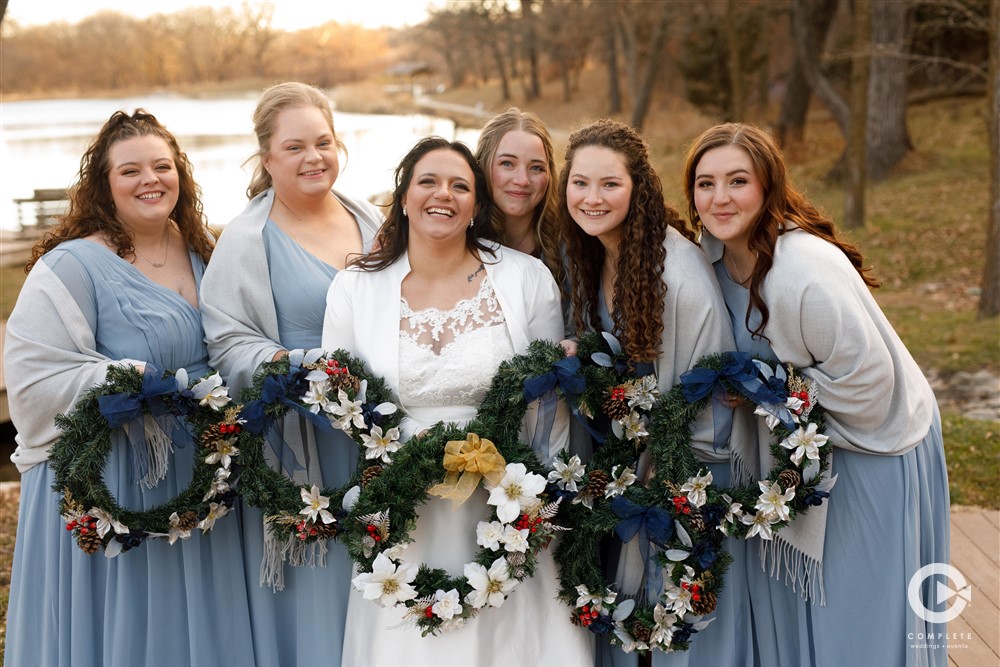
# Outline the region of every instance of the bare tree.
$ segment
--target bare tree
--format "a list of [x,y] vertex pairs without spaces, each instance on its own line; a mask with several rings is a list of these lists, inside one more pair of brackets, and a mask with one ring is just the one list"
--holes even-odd
[[605,45],[605,57],[608,85],[608,113],[613,115],[622,112],[622,100],[620,86],[617,33],[614,28],[614,19],[615,9],[613,3],[603,3],[602,8],[602,13],[606,14],[607,19],[604,25]]
[[[776,127],[776,134],[780,143],[797,142],[802,141],[812,90],[805,72],[806,67],[801,60],[802,54],[796,52],[783,97]],[[817,67],[817,60],[823,52],[829,30],[838,4],[838,0],[814,0],[801,5],[804,16],[807,43],[814,45],[805,55],[814,60],[812,67]]]
[[526,100],[531,101],[541,96],[541,89],[539,73],[539,57],[537,39],[537,33],[535,13],[535,2],[531,0],[521,0],[521,19],[524,56],[527,62],[526,82],[524,88]]
[[850,121],[845,160],[847,179],[847,185],[845,193],[845,209],[843,223],[846,228],[856,228],[864,226],[865,217],[866,139],[869,74],[869,59],[867,46],[871,38],[871,0],[854,0],[854,52],[852,62],[850,89]]
[[615,22],[621,42],[627,86],[632,109],[630,122],[636,129],[641,129],[651,101],[656,75],[660,66],[660,59],[666,43],[673,5],[667,2],[645,3],[634,0],[615,0]]
[[988,120],[990,137],[991,175],[991,204],[989,218],[985,261],[982,282],[982,291],[978,306],[978,318],[997,316],[1000,312],[1000,0],[991,0],[990,19],[989,93],[988,97],[989,103]]

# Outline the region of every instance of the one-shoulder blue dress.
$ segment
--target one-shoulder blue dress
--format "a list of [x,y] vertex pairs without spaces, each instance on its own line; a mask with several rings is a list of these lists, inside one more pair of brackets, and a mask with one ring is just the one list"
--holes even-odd
[[[113,558],[81,551],[60,517],[59,495],[52,490],[55,474],[47,462],[28,469],[21,477],[20,503],[7,622],[5,665],[16,666],[152,667],[254,665],[239,518],[236,514],[221,518],[207,535],[195,530],[191,538],[169,545],[165,540],[149,539],[137,548]],[[200,312],[178,294],[154,282],[106,247],[78,238],[61,244],[41,259],[67,287],[95,333],[98,350],[109,358],[142,360],[162,370],[185,368],[193,380],[208,371]],[[171,500],[190,483],[193,468],[192,447],[176,448],[170,457],[166,477],[150,490],[131,480],[129,447],[123,433],[118,432],[105,468],[103,480],[121,505],[144,510]],[[199,256],[190,252],[196,282],[199,286],[205,265]],[[17,304],[30,309],[38,304]]]

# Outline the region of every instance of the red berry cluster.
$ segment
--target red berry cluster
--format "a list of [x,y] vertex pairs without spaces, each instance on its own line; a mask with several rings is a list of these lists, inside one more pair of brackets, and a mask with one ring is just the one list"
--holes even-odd
[[808,409],[810,406],[809,393],[806,391],[800,391],[796,392],[790,392],[790,396],[800,399],[802,402],[802,409]]
[[316,526],[310,526],[306,520],[303,520],[296,525],[297,533],[297,537],[301,540],[305,540],[309,537],[315,537],[318,533]]
[[578,615],[578,620],[583,627],[587,627],[592,624],[593,620],[599,617],[599,612],[597,609],[585,604]]
[[239,434],[243,428],[238,424],[234,423],[230,424],[226,423],[219,424],[219,432],[226,435],[233,434]]
[[92,531],[97,531],[97,519],[89,515],[83,515],[78,519],[71,521],[66,524],[66,531],[72,531],[79,528],[81,534],[87,534]]
[[379,542],[382,538],[376,526],[369,524],[366,527],[368,534],[375,542]]
[[701,598],[700,591],[701,589],[699,585],[694,583],[682,582],[681,587],[691,592],[691,597],[693,601],[699,601]]
[[611,400],[624,400],[626,397],[626,392],[625,388],[621,387],[616,387],[611,390]]
[[544,520],[540,517],[538,517],[533,520],[526,514],[522,514],[515,524],[515,528],[519,530],[526,529],[533,533],[537,532],[537,528]]
[[328,359],[326,362],[326,366],[325,371],[328,376],[339,375],[349,375],[349,369],[345,366],[341,366],[340,362],[334,359]]
[[686,514],[690,514],[691,508],[689,505],[687,496],[674,496],[672,499],[676,512]]
[[425,617],[429,619],[433,617],[434,613],[431,605],[428,605],[425,610],[424,613]]

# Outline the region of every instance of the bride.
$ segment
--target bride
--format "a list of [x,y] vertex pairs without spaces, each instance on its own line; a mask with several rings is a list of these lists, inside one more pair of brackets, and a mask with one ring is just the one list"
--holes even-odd
[[[391,208],[377,250],[338,274],[329,290],[322,342],[325,350],[344,349],[364,360],[372,373],[383,376],[407,414],[404,438],[443,420],[462,423],[472,420],[501,361],[524,352],[534,339],[561,340],[563,327],[557,286],[543,262],[477,236],[490,230],[490,200],[482,171],[466,145],[431,136],[418,142],[397,167]],[[491,609],[457,630],[422,638],[418,629],[403,622],[403,613],[396,608],[382,608],[353,591],[349,604],[343,659],[344,665],[593,665],[593,635],[570,623],[570,609],[557,600],[558,580],[551,547],[540,554],[536,575],[518,586],[501,608]],[[476,552],[475,525],[488,516],[485,491],[481,489],[454,512],[449,501],[432,496],[422,508],[403,559],[445,569],[453,576],[461,576],[463,564],[472,561]],[[567,443],[568,423],[554,430],[546,463]]]

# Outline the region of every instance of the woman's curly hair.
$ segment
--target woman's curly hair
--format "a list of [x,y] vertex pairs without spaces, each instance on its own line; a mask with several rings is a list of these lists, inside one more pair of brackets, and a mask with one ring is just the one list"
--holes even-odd
[[118,218],[109,179],[111,168],[109,157],[111,148],[118,142],[137,137],[152,136],[164,139],[171,151],[178,178],[178,200],[169,217],[176,225],[187,247],[195,251],[207,262],[214,248],[215,238],[207,226],[204,214],[200,188],[194,180],[192,165],[184,152],[180,149],[176,139],[157,119],[142,108],[138,108],[131,114],[117,110],[103,126],[86,150],[82,158],[76,183],[68,190],[69,208],[55,229],[49,232],[33,247],[31,256],[25,267],[26,274],[45,253],[65,241],[100,233],[121,258],[126,258],[134,254],[133,234],[126,224]]
[[600,276],[606,252],[600,240],[587,234],[575,223],[568,210],[566,190],[577,151],[583,147],[594,146],[608,148],[621,156],[632,183],[629,210],[622,224],[615,279],[613,313],[614,333],[621,341],[628,358],[634,362],[654,360],[659,355],[663,333],[662,316],[667,287],[662,278],[666,256],[664,243],[669,225],[690,238],[690,234],[680,216],[665,203],[661,182],[650,163],[648,145],[634,128],[617,121],[604,119],[580,128],[570,135],[560,178],[560,225],[567,256],[575,328],[579,333],[589,327],[599,331],[601,327],[598,311]]
[[[830,242],[843,252],[869,287],[877,287],[881,284],[872,276],[870,267],[865,267],[862,253],[858,247],[839,238],[837,228],[831,219],[825,216],[789,182],[785,162],[776,142],[764,131],[755,126],[741,123],[724,123],[710,128],[695,139],[688,151],[684,169],[684,187],[690,219],[699,231],[703,227],[694,202],[696,169],[703,155],[711,149],[732,145],[743,149],[749,156],[764,192],[764,204],[760,215],[753,223],[748,242],[749,248],[757,257],[750,277],[749,290],[750,305],[744,319],[747,329],[755,336],[762,336],[769,319],[769,311],[761,295],[762,284],[773,264],[775,247],[778,236],[786,231],[786,223]],[[754,308],[761,313],[761,323],[756,329],[750,330],[750,313]]]

